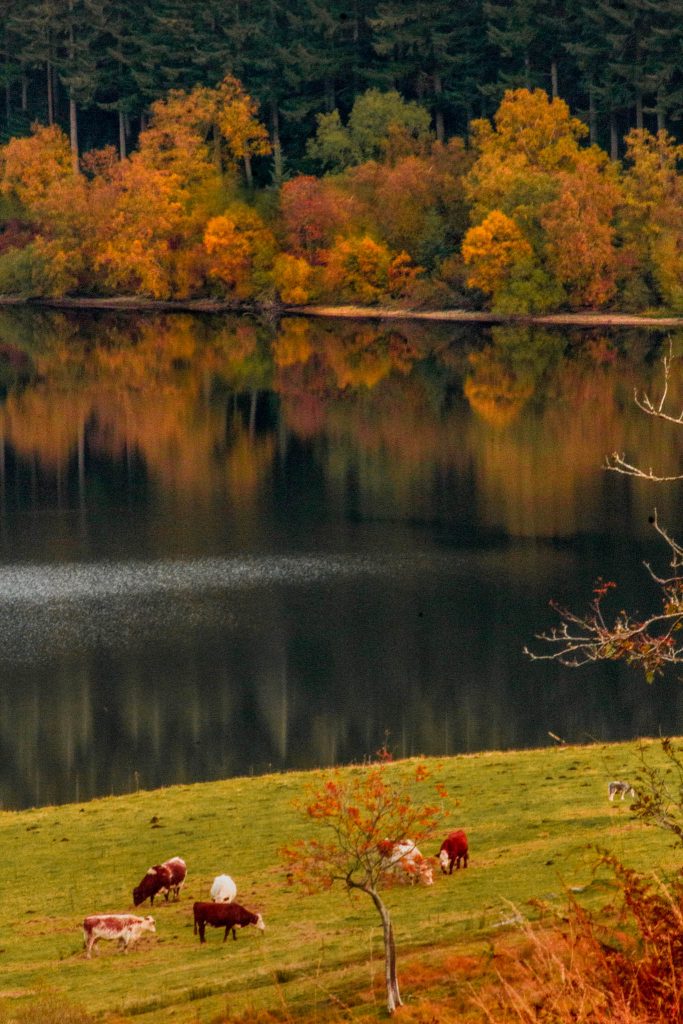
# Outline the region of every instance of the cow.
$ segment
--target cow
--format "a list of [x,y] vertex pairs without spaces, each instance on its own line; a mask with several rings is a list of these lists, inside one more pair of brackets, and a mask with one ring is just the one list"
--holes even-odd
[[94,914],[85,918],[83,922],[83,933],[86,956],[90,960],[92,951],[99,939],[112,940],[118,940],[119,946],[125,953],[130,945],[138,940],[144,932],[148,931],[152,933],[156,931],[154,918],[151,916],[141,917],[130,914]]
[[230,876],[224,874],[216,877],[211,885],[210,896],[212,901],[222,903],[230,903],[235,900],[237,893],[237,888],[235,883]]
[[621,781],[610,781],[608,784],[608,799],[613,802],[616,795],[620,793],[622,802],[627,796],[635,799],[636,793],[634,788],[629,782]]
[[421,854],[414,841],[407,839],[401,841],[381,840],[378,844],[378,850],[381,856],[381,868],[383,873],[397,881],[411,883],[419,882],[425,885],[433,885],[433,872],[432,867],[428,860]]
[[194,903],[193,909],[194,917],[194,935],[199,931],[200,943],[205,943],[205,928],[206,924],[216,928],[225,927],[224,942],[227,938],[228,931],[232,931],[233,939],[236,940],[236,929],[251,925],[255,925],[261,932],[265,932],[265,925],[260,913],[254,913],[237,903],[203,902],[199,901]]
[[443,874],[452,874],[454,865],[459,870],[462,862],[465,869],[468,865],[468,842],[466,834],[462,829],[458,829],[449,833],[441,845],[438,856]]
[[162,893],[167,902],[172,891],[175,899],[178,900],[180,891],[184,884],[186,876],[186,863],[179,857],[174,857],[167,861],[149,868],[139,885],[133,889],[133,902],[136,907],[148,898],[152,907],[155,895]]

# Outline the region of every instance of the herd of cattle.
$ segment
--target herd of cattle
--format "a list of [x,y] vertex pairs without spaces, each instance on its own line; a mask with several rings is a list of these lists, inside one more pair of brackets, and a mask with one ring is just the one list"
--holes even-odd
[[[266,929],[261,914],[250,911],[235,901],[238,888],[230,876],[223,874],[214,879],[210,892],[210,901],[198,901],[193,904],[194,934],[199,934],[200,943],[205,943],[205,925],[224,929],[224,942],[230,931],[235,940],[237,928],[253,925],[262,932]],[[116,940],[124,952],[145,933],[156,931],[154,917],[150,915],[144,917],[131,914],[92,914],[83,921],[83,934],[86,958],[90,958],[98,940]],[[431,862],[421,854],[415,843],[410,840],[395,842],[385,840],[378,844],[383,875],[401,882],[419,882],[426,885],[434,883]],[[187,870],[185,862],[181,857],[174,857],[169,860],[149,868],[142,880],[133,890],[133,902],[136,907],[149,899],[152,907],[156,896],[163,895],[167,902],[171,895],[177,901],[186,879]],[[449,833],[441,845],[438,858],[443,873],[452,874],[453,868],[468,867],[468,843],[466,833],[460,829]]]

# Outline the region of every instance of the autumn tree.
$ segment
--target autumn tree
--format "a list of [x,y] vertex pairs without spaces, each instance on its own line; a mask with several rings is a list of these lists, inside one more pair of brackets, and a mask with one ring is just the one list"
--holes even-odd
[[[441,812],[436,805],[422,802],[414,796],[416,786],[427,781],[428,773],[424,766],[418,765],[412,786],[408,783],[407,772],[384,761],[366,767],[331,773],[322,781],[312,784],[300,810],[316,832],[316,836],[294,842],[282,851],[289,873],[310,892],[330,888],[336,883],[343,885],[349,893],[363,893],[370,898],[381,920],[384,944],[387,1006],[390,1015],[402,1004],[396,969],[396,946],[390,910],[381,891],[384,879],[382,847],[385,841],[419,843],[434,836]],[[443,799],[447,794],[441,785],[436,785],[436,794]]]
[[338,170],[373,159],[381,159],[389,155],[397,156],[422,151],[431,141],[429,113],[416,102],[406,102],[395,89],[385,93],[373,87],[355,100],[346,125],[343,124],[338,108],[328,114],[318,114],[316,137],[310,140],[307,149],[309,155],[320,162],[325,169]]
[[683,308],[683,180],[677,170],[683,155],[683,148],[664,129],[654,135],[645,130],[633,130],[626,138],[626,166],[622,179],[624,196],[620,220],[625,262],[632,270],[624,286],[627,296],[639,306],[658,300],[677,313]]

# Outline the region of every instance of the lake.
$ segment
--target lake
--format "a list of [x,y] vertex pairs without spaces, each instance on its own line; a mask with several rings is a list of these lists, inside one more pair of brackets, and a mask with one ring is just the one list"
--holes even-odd
[[619,582],[614,606],[645,610],[657,600],[642,561],[664,569],[667,555],[646,522],[653,506],[673,534],[680,533],[680,484],[657,487],[603,470],[604,456],[615,449],[665,472],[680,469],[683,431],[643,416],[633,404],[634,387],[657,391],[666,333],[288,319],[278,326],[249,318],[55,313],[19,310],[0,313],[0,801],[4,809],[63,802],[178,783],[368,759],[386,742],[396,756],[553,745],[553,734],[576,743],[683,731],[683,689],[673,677],[648,684],[621,665],[603,664],[579,671],[527,659],[522,648],[556,621],[550,598],[581,611],[598,577]]

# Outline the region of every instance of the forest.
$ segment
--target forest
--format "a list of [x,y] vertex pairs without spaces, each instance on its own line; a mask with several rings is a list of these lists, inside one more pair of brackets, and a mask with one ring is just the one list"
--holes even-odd
[[323,302],[427,308],[480,308],[506,314],[582,309],[680,312],[683,307],[683,208],[679,167],[683,151],[676,134],[683,111],[683,29],[674,0],[556,0],[469,1],[457,7],[442,0],[339,3],[296,0],[130,2],[126,0],[5,0],[0,6],[4,116],[0,113],[0,293],[26,297],[77,295],[134,295],[165,299],[210,298],[242,308]]

